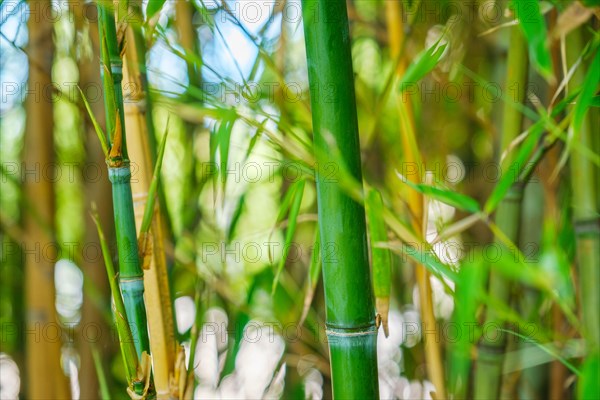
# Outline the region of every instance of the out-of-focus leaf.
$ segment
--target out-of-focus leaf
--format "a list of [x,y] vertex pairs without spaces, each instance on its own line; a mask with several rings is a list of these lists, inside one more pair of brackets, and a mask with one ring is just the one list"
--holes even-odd
[[160,181],[160,176],[165,149],[168,132],[169,119],[167,119],[166,127],[160,146],[155,167],[153,173],[151,184],[149,189],[147,202],[144,211],[142,222],[140,229],[140,233],[149,231],[154,209],[158,186]]
[[572,124],[577,133],[580,129],[586,113],[592,103],[599,88],[600,76],[600,51],[596,50],[593,60],[590,66],[583,83],[581,92],[574,107],[573,114],[574,112]]
[[589,7],[596,7],[600,6],[600,0],[583,0],[584,5],[588,6]]
[[552,63],[547,42],[547,30],[544,17],[541,12],[538,0],[513,0],[515,12],[528,43],[529,53],[532,63],[535,67],[545,79],[550,81],[553,77],[552,70]]
[[388,243],[384,244],[380,243],[378,247],[388,248],[403,257],[408,257],[417,263],[422,265],[434,275],[438,277],[444,277],[453,282],[456,282],[457,278],[457,273],[448,266],[440,261],[430,249],[422,249],[419,243],[404,243],[400,244],[392,243]]
[[78,86],[79,91],[89,116],[99,140],[105,157],[107,157],[109,152],[109,148],[106,137],[104,132],[97,121],[92,111],[89,103],[86,97],[80,87]]
[[149,0],[148,3],[146,11],[147,19],[151,18],[162,9],[166,0]]
[[321,271],[320,242],[320,235],[318,226],[315,230],[315,237],[311,256],[306,293],[305,295],[302,314],[299,322],[299,326],[303,324],[307,316],[311,306],[317,284],[318,283]]
[[402,175],[397,172],[398,177],[402,180],[402,182],[408,185],[413,189],[425,195],[459,209],[473,213],[477,213],[481,211],[478,202],[474,199],[466,195],[460,193],[423,184],[416,184],[411,182]]
[[447,44],[442,44],[438,41],[429,48],[423,51],[416,56],[414,61],[408,67],[399,82],[399,91],[402,92],[406,91],[411,85],[419,81],[436,67],[445,51]]
[[297,219],[302,201],[305,184],[305,180],[303,179],[294,184],[294,199],[289,212],[288,221],[288,227],[287,225],[285,240],[283,253],[279,262],[276,274],[273,281],[272,290],[272,294],[274,294],[279,280],[279,277],[284,267],[288,254],[291,242],[294,236],[297,222]]
[[600,393],[600,353],[597,349],[595,352],[588,355],[583,365],[578,385],[578,398],[584,400],[597,400]]
[[166,127],[160,146],[159,151],[150,186],[138,237],[138,250],[143,269],[149,269],[153,252],[153,245],[152,238],[149,232],[151,224],[154,214],[155,204],[160,178],[162,163],[166,146],[166,142],[168,134],[169,119],[167,119]]
[[486,203],[484,207],[484,211],[489,214],[493,211],[504,197],[512,185],[516,183],[520,176],[520,172],[525,165],[528,158],[538,142],[543,132],[545,120],[540,120],[530,128],[528,136],[520,147],[517,153],[510,164],[502,167],[503,174]]
[[539,263],[545,274],[549,275],[555,283],[554,287],[558,293],[558,300],[565,306],[573,309],[575,305],[575,292],[572,283],[570,272],[570,263],[564,248],[560,246],[559,238],[557,236],[558,229],[553,220],[547,220],[544,225],[544,232],[542,252],[540,256]]
[[565,10],[561,12],[557,19],[555,27],[552,29],[551,38],[557,39],[568,34],[568,33],[577,28],[587,21],[593,14],[593,9],[585,7],[578,1],[574,1]]
[[[470,326],[475,327],[477,322],[477,317],[476,315],[480,297],[485,287],[487,272],[487,263],[480,257],[464,262],[459,272],[456,284],[455,297],[455,305],[452,320],[463,332]],[[464,398],[467,390],[468,380],[471,363],[471,351],[474,344],[477,343],[478,337],[474,334],[461,334],[459,338],[451,347],[451,365],[453,366],[450,370],[450,389],[456,398]],[[477,333],[474,329],[473,333]]]
[[369,235],[371,252],[373,283],[374,292],[376,299],[376,310],[381,319],[385,336],[389,336],[388,322],[389,306],[391,287],[391,255],[389,249],[378,247],[378,243],[388,241],[386,226],[383,217],[383,211],[384,205],[380,193],[375,189],[370,189],[366,197],[365,203],[368,219]]
[[247,192],[244,192],[240,197],[231,221],[230,226],[229,224],[227,235],[228,241],[231,241],[235,234],[236,229],[244,208],[246,197]]

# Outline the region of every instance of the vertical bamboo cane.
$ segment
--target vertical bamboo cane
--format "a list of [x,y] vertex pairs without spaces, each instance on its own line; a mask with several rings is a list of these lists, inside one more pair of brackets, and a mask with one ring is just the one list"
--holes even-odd
[[[598,188],[595,176],[598,172],[597,167],[586,157],[574,154],[570,159],[572,190],[573,222],[575,227],[576,241],[576,257],[579,275],[582,316],[585,337],[588,348],[590,354],[600,351],[600,293],[597,286],[600,281],[600,224],[598,216],[597,201]],[[583,50],[581,29],[576,29],[567,38],[567,58],[569,66],[573,65]],[[592,149],[592,131],[587,117],[583,122],[579,131],[575,133],[579,139],[580,145]],[[584,71],[580,67],[575,73],[571,81],[572,86],[576,87],[582,84],[584,80]]]
[[[508,99],[504,106],[503,116],[502,145],[503,150],[520,134],[523,118],[519,109],[514,106],[524,101],[528,66],[526,42],[519,27],[512,27],[510,35],[510,44],[507,63],[507,77],[505,87],[509,88],[516,87],[515,99]],[[494,399],[499,397],[502,381],[502,370],[506,340],[505,335],[498,330],[494,334],[484,335],[478,346],[478,356],[475,375],[474,398],[481,399]],[[513,243],[518,243],[518,235],[524,184],[520,182],[515,182],[499,205],[494,218],[498,227]],[[511,289],[509,283],[492,265],[490,272],[489,292],[492,297],[506,303],[510,303],[510,293]],[[499,312],[493,308],[486,309],[485,325],[501,327],[504,322]],[[502,251],[509,252],[504,243],[496,241]],[[510,156],[501,165],[506,168],[510,163]]]
[[[139,233],[154,169],[149,140],[154,133],[152,118],[147,107],[151,101],[148,95],[148,89],[145,71],[145,47],[140,27],[130,25],[127,29],[127,36],[124,61],[124,77],[125,87],[133,89],[125,93],[125,123],[129,141],[129,154],[137,164],[137,177],[132,183],[136,223]],[[158,398],[169,398],[171,394],[170,378],[173,374],[176,348],[171,298],[168,281],[166,260],[163,245],[164,232],[158,204],[154,212],[149,240],[151,245],[148,249],[149,264],[144,274],[145,297],[150,335],[150,346],[153,358],[154,383]],[[138,2],[129,2],[132,9],[132,15],[141,16]]]
[[113,134],[110,153],[107,160],[108,166],[109,178],[112,184],[115,228],[119,258],[119,282],[121,289],[129,323],[135,340],[136,349],[140,358],[144,351],[149,352],[149,342],[147,328],[147,320],[144,299],[143,273],[140,265],[131,188],[131,171],[126,146],[125,135],[123,98],[121,86],[122,80],[122,65],[116,31],[114,13],[104,6],[98,5],[100,36],[106,46],[106,51],[102,52],[104,65],[110,70],[115,98],[111,99],[108,95],[111,91],[108,87],[111,83],[107,76],[107,71],[102,70],[104,80],[106,121],[107,131]]
[[[26,321],[26,364],[25,379],[27,387],[27,397],[38,399],[68,398],[69,394],[68,382],[61,366],[61,342],[42,334],[58,322],[55,306],[54,256],[40,251],[53,241],[55,192],[52,181],[40,175],[40,171],[50,168],[53,164],[54,147],[53,138],[53,104],[51,99],[43,95],[45,89],[50,87],[54,48],[53,41],[53,25],[50,18],[51,6],[50,0],[30,1],[30,12],[28,24],[29,36],[28,50],[30,61],[28,84],[30,93],[27,97],[25,105],[27,114],[24,149],[24,171],[39,171],[27,174],[23,183],[24,196],[32,201],[36,216],[31,210],[24,213],[24,228],[30,238],[25,245],[25,298],[27,310]],[[45,230],[40,224],[47,225]]]
[[[374,399],[379,397],[378,386],[375,315],[368,263],[365,214],[364,208],[348,196],[337,183],[324,179],[318,168],[316,177],[323,266],[323,277],[325,289],[327,325],[331,363],[333,394],[336,399]],[[320,167],[336,161],[329,146],[337,146],[345,164],[351,174],[361,183],[362,177],[350,41],[346,4],[344,0],[304,0],[302,4],[312,110],[315,150]],[[332,96],[324,96],[321,90],[332,88],[328,93]]]

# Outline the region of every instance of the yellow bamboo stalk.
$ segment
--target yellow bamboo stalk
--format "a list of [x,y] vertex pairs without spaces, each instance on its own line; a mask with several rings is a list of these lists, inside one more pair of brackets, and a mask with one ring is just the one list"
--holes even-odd
[[[180,0],[175,2],[175,10],[176,16],[175,23],[180,43],[187,54],[197,54],[196,37],[196,33],[193,24],[193,5],[187,0]],[[188,71],[188,76],[192,85],[198,85],[199,77],[200,72],[194,62],[187,61]]]
[[[169,399],[174,391],[170,378],[175,376],[174,371],[176,344],[174,336],[174,327],[170,291],[168,282],[166,260],[163,245],[164,233],[157,200],[151,230],[151,255],[148,268],[144,273],[145,301],[149,328],[150,345],[153,362],[154,383],[158,399]],[[139,59],[135,45],[132,27],[127,27],[123,74],[123,82],[125,113],[125,121],[129,155],[136,172],[131,181],[136,224],[139,233],[153,173],[153,165],[148,136],[148,130],[144,103],[145,99],[139,67]]]
[[[27,236],[25,258],[25,296],[27,309],[26,320],[26,367],[25,376],[27,397],[38,399],[63,399],[69,397],[68,381],[61,367],[61,341],[54,336],[60,330],[55,306],[54,263],[55,255],[41,250],[55,247],[47,245],[53,242],[54,214],[54,188],[52,182],[38,173],[26,175],[23,188],[25,197],[30,200],[34,210],[28,209],[24,215],[24,226]],[[53,41],[53,25],[47,13],[51,8],[51,2],[47,0],[37,0],[30,3],[30,15],[28,23],[29,37],[28,53],[30,62],[28,87],[31,92],[26,99],[27,114],[24,150],[24,168],[28,171],[41,171],[52,166],[53,160],[53,104],[51,99],[43,95],[43,89],[50,87],[54,48]]]
[[[423,337],[425,344],[425,353],[428,375],[436,390],[435,397],[439,399],[446,398],[444,371],[441,353],[440,344],[436,340],[438,328],[436,324],[433,308],[432,294],[429,274],[423,265],[418,264],[415,269],[416,279],[419,292],[421,317],[424,328]],[[419,183],[421,170],[423,166],[416,139],[416,127],[410,97],[405,100],[399,95],[397,101],[402,144],[404,149],[404,164],[416,173],[405,176],[413,183]],[[396,1],[385,1],[389,42],[392,58],[398,61],[396,74],[400,77],[404,74],[406,67],[406,60],[401,52],[404,46],[404,29],[402,15],[402,2]],[[421,227],[421,223],[425,220],[427,210],[424,206],[425,202],[417,191],[411,190],[408,194],[408,205],[411,216],[411,224],[415,233],[419,237],[424,238],[426,226]]]

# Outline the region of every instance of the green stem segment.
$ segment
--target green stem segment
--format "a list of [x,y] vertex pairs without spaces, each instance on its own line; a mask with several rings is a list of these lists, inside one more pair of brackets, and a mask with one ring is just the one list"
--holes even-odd
[[[110,71],[102,69],[105,94],[104,98],[108,133],[115,133],[118,128],[116,111],[120,120],[121,138],[114,137],[110,138],[111,145],[118,145],[118,159],[107,159],[109,176],[112,185],[115,226],[119,259],[119,282],[131,331],[133,335],[137,354],[140,359],[144,351],[150,353],[144,297],[143,274],[139,258],[132,194],[130,182],[131,178],[131,171],[126,149],[123,98],[121,85],[123,73],[116,31],[114,14],[112,10],[98,5],[100,25],[99,23],[100,38],[103,42],[102,61],[105,66],[110,66]],[[115,142],[120,139],[120,143]]]
[[[504,108],[502,138],[503,149],[506,149],[521,132],[523,117],[517,106],[524,101],[528,67],[527,45],[519,27],[513,27],[511,32],[508,58],[506,88],[516,88],[515,97],[506,101]],[[483,336],[478,347],[478,356],[475,374],[474,399],[495,399],[499,397],[502,381],[502,369],[506,344],[506,336],[498,329],[495,334],[491,332]],[[495,220],[498,227],[512,243],[518,243],[518,238],[524,183],[519,181],[514,184],[500,203],[496,211]],[[498,268],[491,264],[490,273],[489,292],[492,297],[507,304],[510,300],[511,287],[509,281],[498,272]],[[492,307],[487,308],[485,322],[486,326],[502,327],[505,322],[499,312]],[[495,241],[503,252],[511,252],[501,240]],[[511,165],[510,153],[503,162],[503,167]]]
[[149,342],[147,330],[147,321],[143,293],[144,293],[143,276],[139,258],[131,188],[130,184],[131,172],[129,165],[119,168],[109,168],[109,178],[112,184],[115,225],[119,258],[119,282],[125,305],[130,327],[135,339],[136,350],[140,358],[143,351],[149,352]]
[[337,172],[340,160],[344,163],[344,167],[358,182],[362,182],[360,153],[350,41],[346,4],[344,0],[303,0],[303,18],[310,86],[315,152],[319,167],[316,174],[320,234],[327,321],[327,335],[329,341],[333,394],[336,399],[359,398],[379,398],[376,350],[376,333],[374,308],[368,260],[365,213],[363,206],[348,196],[339,185],[340,173],[336,179],[326,174],[334,167]]

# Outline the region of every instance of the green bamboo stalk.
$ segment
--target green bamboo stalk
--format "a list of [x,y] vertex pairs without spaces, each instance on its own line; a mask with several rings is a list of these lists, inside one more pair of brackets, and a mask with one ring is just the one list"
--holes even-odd
[[122,87],[122,65],[116,31],[114,15],[111,10],[103,6],[98,5],[100,36],[103,42],[102,61],[104,65],[102,78],[104,83],[105,93],[104,99],[105,103],[107,131],[109,134],[110,150],[107,156],[108,173],[112,186],[115,227],[119,259],[119,282],[131,331],[133,332],[136,350],[140,360],[144,351],[149,353],[149,344],[144,296],[143,274],[138,254],[138,247],[131,187],[131,172],[129,160],[127,154]]
[[[578,270],[580,286],[579,292],[584,335],[587,353],[583,368],[584,373],[578,384],[578,398],[592,398],[598,395],[598,366],[600,355],[600,319],[598,311],[600,307],[600,293],[597,286],[600,281],[600,220],[597,206],[598,182],[597,178],[598,170],[588,158],[572,152],[570,159],[572,192],[573,224],[575,228],[576,254],[576,262]],[[571,81],[571,87],[575,88],[590,84],[587,76],[595,76],[595,84],[591,83],[591,87],[598,87],[598,75],[600,68],[600,53],[596,49],[596,54],[590,57],[592,61],[586,76],[583,68],[578,68]],[[589,117],[584,115],[580,122],[574,122],[570,127],[572,135],[579,140],[580,145],[589,148],[593,148],[592,133]],[[567,62],[569,66],[573,65],[583,50],[582,30],[576,29],[567,38]],[[577,102],[582,102],[581,95]]]
[[111,290],[113,310],[115,314],[115,324],[117,329],[122,357],[124,362],[126,377],[128,384],[128,393],[132,399],[145,399],[147,394],[153,394],[150,385],[149,357],[147,352],[144,352],[141,358],[141,362],[138,362],[138,358],[135,340],[131,329],[126,310],[126,305],[117,284],[117,276],[103,231],[99,221],[95,205],[93,203],[92,217],[96,226],[99,239]]
[[[571,180],[573,187],[573,217],[576,233],[577,258],[580,277],[584,327],[590,343],[596,350],[600,344],[600,323],[598,311],[600,307],[600,295],[596,286],[600,279],[599,273],[600,235],[600,226],[598,222],[597,198],[598,189],[595,177],[595,168],[592,162],[586,157],[576,155],[570,158],[571,174]],[[581,34],[581,30],[576,30],[567,37],[567,58],[569,65],[573,65],[583,50]],[[592,148],[592,139],[589,121],[584,119],[577,135],[582,146]],[[579,87],[584,81],[584,71],[580,68],[574,75],[571,81],[573,87]]]
[[[317,166],[316,178],[321,248],[326,305],[326,326],[329,343],[333,393],[336,399],[374,399],[379,397],[377,361],[375,316],[368,260],[365,212],[363,206],[349,197],[334,179],[326,179]],[[333,156],[338,151],[347,169],[358,182],[362,182],[362,177],[352,62],[346,4],[344,0],[303,0],[303,19],[310,86],[315,153],[319,166],[334,165],[340,159]],[[332,96],[325,96],[323,92],[327,87],[332,89],[326,92]]]
[[[506,87],[516,87],[515,98],[506,100],[503,113],[502,148],[506,149],[509,145],[521,132],[523,117],[517,106],[524,101],[528,67],[527,45],[519,27],[512,27],[510,35],[510,44],[507,65],[507,72]],[[506,344],[506,336],[497,329],[495,334],[491,333],[483,336],[478,346],[478,356],[475,373],[474,398],[479,399],[495,399],[499,397],[502,381],[502,369]],[[519,225],[524,186],[524,182],[517,180],[500,203],[496,211],[495,220],[498,227],[512,243],[518,243]],[[505,303],[510,303],[510,284],[498,270],[499,266],[491,265],[490,271],[489,292],[492,297]],[[491,307],[486,310],[485,324],[490,326],[502,327],[504,322],[498,310]],[[510,251],[501,240],[495,240],[502,252]],[[511,160],[510,153],[501,164],[505,167],[510,165]]]

